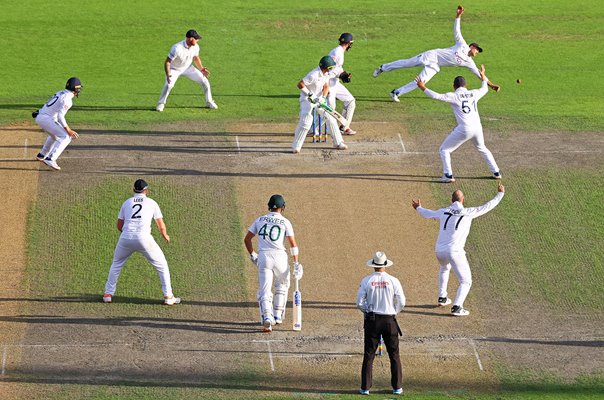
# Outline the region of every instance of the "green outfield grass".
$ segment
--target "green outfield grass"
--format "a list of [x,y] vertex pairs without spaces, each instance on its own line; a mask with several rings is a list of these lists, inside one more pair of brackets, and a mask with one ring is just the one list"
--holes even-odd
[[[452,25],[456,4],[437,1],[376,2],[367,0],[350,1],[344,6],[338,1],[279,2],[266,0],[247,2],[233,0],[170,4],[157,0],[139,0],[124,2],[116,0],[82,2],[74,0],[57,2],[8,0],[3,3],[1,48],[10,60],[6,73],[8,77],[0,89],[0,120],[10,122],[29,119],[30,112],[40,106],[74,74],[82,78],[85,88],[69,117],[74,127],[91,124],[116,128],[178,120],[224,120],[237,118],[296,122],[298,110],[296,82],[316,65],[319,59],[334,47],[340,32],[351,31],[356,37],[354,48],[347,54],[345,67],[355,74],[349,88],[358,99],[357,120],[408,120],[411,127],[424,133],[427,120],[442,115],[442,105],[429,100],[417,91],[403,98],[399,113],[393,112],[387,93],[412,79],[419,69],[392,72],[375,79],[370,74],[379,64],[416,55],[421,51],[453,45]],[[559,0],[526,2],[518,0],[490,3],[471,0],[464,3],[467,11],[462,20],[462,32],[468,41],[478,41],[486,50],[476,61],[486,64],[489,77],[504,88],[499,94],[492,94],[480,103],[485,124],[489,129],[591,131],[600,131],[604,123],[604,110],[601,106],[604,83],[600,77],[600,67],[604,62],[604,53],[597,51],[603,38],[604,13],[599,0],[588,0],[576,3]],[[193,26],[201,32],[201,58],[212,71],[211,83],[220,109],[216,111],[198,108],[204,104],[199,87],[184,78],[177,83],[164,114],[152,112],[163,83],[163,62],[172,44],[183,39],[184,32]],[[454,76],[460,73],[469,75],[466,69],[444,69],[429,85],[437,91],[449,91]],[[471,85],[477,86],[479,81],[470,79]]]

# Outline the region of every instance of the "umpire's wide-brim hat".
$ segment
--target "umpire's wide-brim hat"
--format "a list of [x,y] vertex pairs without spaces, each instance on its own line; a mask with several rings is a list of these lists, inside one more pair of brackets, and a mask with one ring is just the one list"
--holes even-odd
[[393,262],[387,258],[386,254],[383,252],[379,251],[377,252],[376,252],[372,259],[368,260],[366,265],[369,267],[374,268],[388,267],[393,265]]

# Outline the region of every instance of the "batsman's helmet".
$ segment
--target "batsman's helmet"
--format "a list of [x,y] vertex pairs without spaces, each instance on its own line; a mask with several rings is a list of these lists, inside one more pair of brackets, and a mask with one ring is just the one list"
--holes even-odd
[[75,77],[72,77],[68,79],[65,88],[68,90],[76,93],[76,97],[78,95],[83,87],[79,78]]
[[142,193],[144,190],[148,188],[148,186],[147,182],[142,179],[139,179],[135,181],[134,186],[134,192],[138,193]]
[[350,43],[354,42],[353,35],[350,33],[342,33],[339,38],[339,43],[342,44]]
[[282,195],[276,194],[275,194],[270,197],[268,204],[269,209],[285,208],[285,201]]
[[322,69],[329,69],[333,68],[336,64],[334,60],[331,56],[325,56],[320,59],[319,66]]
[[464,77],[462,76],[457,76],[454,80],[453,87],[456,89],[460,87],[465,87],[466,85],[466,81]]

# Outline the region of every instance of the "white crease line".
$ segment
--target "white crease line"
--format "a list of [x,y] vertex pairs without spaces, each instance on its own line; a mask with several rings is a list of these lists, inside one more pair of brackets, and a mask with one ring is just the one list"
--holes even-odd
[[468,341],[472,348],[474,352],[475,357],[480,370],[480,371],[484,371],[484,369],[479,356],[475,343],[472,339],[468,339]]
[[29,139],[25,138],[24,151],[23,158],[26,159],[27,159],[28,142],[28,140]]
[[267,341],[267,344],[269,357],[271,369],[274,373],[275,369],[273,359],[272,351],[271,348],[270,341]]
[[399,132],[398,136],[400,140],[400,143],[403,149],[403,152],[406,153],[406,148],[405,148],[403,140],[401,135]]
[[6,371],[7,352],[7,348],[5,346],[3,349],[2,364],[1,375],[4,376]]
[[237,148],[237,151],[240,156],[241,152],[240,144],[238,136],[235,136]]

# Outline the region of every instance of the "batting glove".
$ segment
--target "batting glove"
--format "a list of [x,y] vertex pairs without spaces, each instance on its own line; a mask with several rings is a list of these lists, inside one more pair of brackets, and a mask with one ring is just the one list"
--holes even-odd
[[294,265],[294,270],[293,275],[294,273],[294,278],[298,280],[302,278],[303,274],[303,267],[301,263],[297,262],[295,262]]
[[257,266],[258,264],[258,255],[254,250],[249,256],[251,261]]

